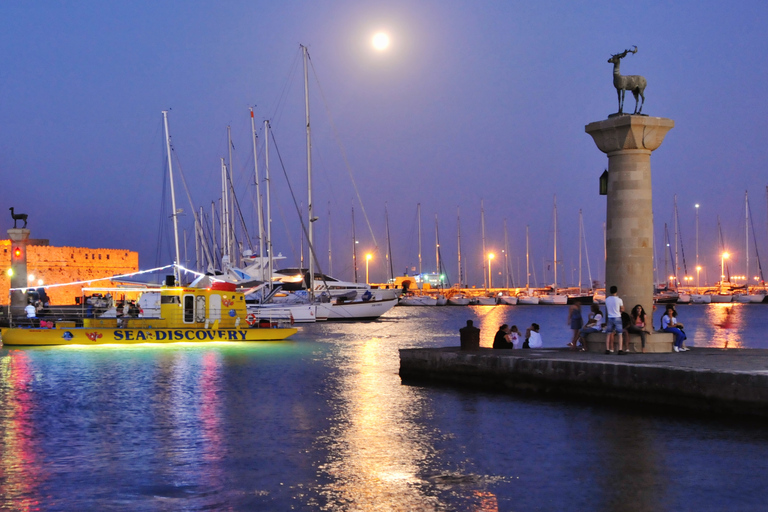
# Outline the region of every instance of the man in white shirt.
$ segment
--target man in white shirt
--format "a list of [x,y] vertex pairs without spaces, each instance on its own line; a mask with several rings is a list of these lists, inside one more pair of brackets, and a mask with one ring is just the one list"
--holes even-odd
[[614,334],[618,334],[618,354],[622,356],[625,352],[623,351],[622,336],[623,331],[621,314],[624,310],[623,301],[617,295],[618,290],[616,286],[610,286],[610,294],[605,301],[607,318],[606,333],[606,354],[612,354],[614,350]]

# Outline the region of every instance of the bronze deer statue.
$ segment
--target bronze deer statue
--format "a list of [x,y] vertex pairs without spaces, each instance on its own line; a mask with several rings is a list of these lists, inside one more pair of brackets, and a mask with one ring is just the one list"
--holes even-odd
[[11,211],[11,215],[14,221],[14,229],[16,229],[16,222],[19,220],[23,220],[24,224],[22,228],[26,228],[28,215],[23,213],[17,214],[14,213],[14,207],[12,207],[8,209]]
[[[613,55],[607,62],[613,64],[613,83],[617,91],[619,107],[618,114],[622,114],[623,110],[625,93],[628,89],[634,96],[636,102],[634,114],[641,114],[644,101],[644,91],[648,82],[643,76],[633,75],[622,76],[620,73],[620,60],[625,57],[628,53],[637,53],[637,45],[632,49],[628,49],[621,53]],[[642,102],[638,105],[638,97],[642,98]]]

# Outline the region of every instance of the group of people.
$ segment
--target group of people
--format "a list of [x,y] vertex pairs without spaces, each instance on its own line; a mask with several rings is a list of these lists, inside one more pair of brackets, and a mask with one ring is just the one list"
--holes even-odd
[[[616,353],[623,355],[629,352],[629,339],[624,347],[623,332],[640,335],[642,353],[646,352],[647,335],[651,326],[647,324],[646,313],[642,305],[638,304],[633,307],[630,313],[625,312],[622,299],[618,297],[618,290],[616,286],[612,286],[605,302],[606,310],[605,320],[598,304],[592,304],[587,323],[582,326],[582,317],[579,305],[572,305],[569,310],[568,323],[573,332],[572,341],[567,345],[576,350],[586,350],[586,338],[590,333],[599,332],[606,332],[606,354]],[[689,350],[684,344],[686,336],[683,330],[683,324],[677,321],[677,312],[673,304],[668,304],[661,322],[661,330],[675,335],[673,350],[677,352],[683,352]]]
[[[606,315],[604,316],[598,304],[592,304],[586,324],[583,320],[580,306],[576,303],[569,308],[568,323],[574,334],[568,346],[575,350],[586,351],[586,337],[591,333],[606,332],[606,354],[624,355],[630,351],[629,334],[635,334],[640,336],[642,353],[646,353],[647,336],[651,333],[646,312],[641,304],[635,305],[629,313],[625,312],[623,301],[618,295],[617,286],[610,286],[610,294],[605,301]],[[509,326],[506,322],[500,326],[494,337],[493,349],[542,348],[542,341],[538,323],[532,323],[523,336],[516,325]],[[690,350],[684,343],[687,337],[683,329],[683,324],[677,320],[677,313],[674,304],[668,304],[661,320],[661,331],[674,334],[673,350],[678,353]],[[479,331],[469,319],[466,327],[460,330],[463,338],[472,333],[477,340],[475,347],[479,342]],[[625,331],[627,335],[626,344],[624,337]],[[470,334],[467,330],[473,330]]]
[[532,349],[541,348],[543,344],[540,332],[540,327],[537,323],[533,323],[526,330],[524,339],[516,325],[510,326],[507,324],[502,324],[495,335],[493,345],[493,349]]

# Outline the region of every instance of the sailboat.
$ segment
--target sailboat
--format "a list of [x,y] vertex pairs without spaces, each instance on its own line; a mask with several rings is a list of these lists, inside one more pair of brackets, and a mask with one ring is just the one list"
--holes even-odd
[[526,285],[524,294],[518,295],[518,304],[523,305],[539,305],[539,297],[532,294],[532,290],[530,288],[530,266],[529,243],[529,226],[526,224]]
[[554,233],[554,256],[553,260],[554,280],[552,288],[552,293],[540,295],[540,304],[553,305],[563,305],[567,304],[568,296],[564,294],[559,294],[557,290],[558,285],[557,274],[558,265],[557,252],[557,213],[556,196],[554,196],[553,203]]
[[509,294],[510,283],[509,280],[509,245],[507,225],[506,219],[504,219],[504,234],[505,244],[504,253],[505,275],[506,278],[505,285],[507,292],[506,294],[500,293],[498,296],[498,303],[508,305],[516,305],[518,301],[517,297]]
[[[482,245],[482,251],[484,283],[485,285],[486,293],[489,293],[489,289],[492,285],[491,281],[490,266],[486,269],[485,262],[487,257],[492,257],[487,254],[485,234],[485,222],[483,202],[481,199],[481,223]],[[478,296],[474,298],[473,303],[476,305],[492,306],[497,304],[496,297],[485,295],[487,296]],[[486,271],[488,280],[486,282]]]
[[[457,206],[457,243],[458,247],[457,251],[458,259],[458,278],[459,288],[461,288],[465,280],[465,274],[464,272],[461,254],[461,233],[460,210]],[[470,298],[463,294],[458,293],[448,297],[448,305],[465,306],[470,304]]]
[[[418,294],[414,292],[409,292],[408,294],[401,297],[398,303],[403,306],[433,306],[437,305],[437,297],[422,293]],[[423,281],[422,266],[422,255],[421,232],[421,206],[418,202],[417,207],[418,239],[419,280]]]
[[744,293],[734,294],[733,300],[736,302],[745,303],[762,303],[766,296],[765,293],[751,293],[749,288],[750,272],[749,258],[750,254],[749,245],[750,208],[749,207],[748,192],[745,190],[745,274],[746,282],[744,290]]

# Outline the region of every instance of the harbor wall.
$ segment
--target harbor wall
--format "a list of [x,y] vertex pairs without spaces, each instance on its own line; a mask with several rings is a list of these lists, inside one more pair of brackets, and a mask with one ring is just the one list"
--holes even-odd
[[[768,416],[768,371],[739,368],[739,361],[717,365],[714,358],[704,361],[709,356],[723,355],[725,359],[739,358],[739,354],[718,349],[695,349],[702,361],[698,367],[677,366],[670,355],[597,356],[593,354],[569,354],[561,350],[503,351],[484,349],[463,352],[458,348],[400,349],[400,375],[404,383],[438,382],[505,392],[532,392],[561,397],[575,397],[667,406],[701,412]],[[679,359],[688,355],[675,354]],[[743,353],[745,360],[751,355]]]
[[[34,281],[29,283],[31,288],[36,288],[38,279],[42,279],[44,285],[98,279],[137,271],[139,267],[139,252],[118,249],[63,247],[48,246],[48,240],[30,240],[27,249],[27,273],[35,277]],[[5,271],[11,264],[11,240],[0,240],[0,268],[4,269],[0,275],[0,305],[8,305],[10,281]],[[63,305],[75,304],[76,299],[81,296],[81,285],[50,288],[46,290],[52,304]],[[106,280],[93,285],[109,285]]]

